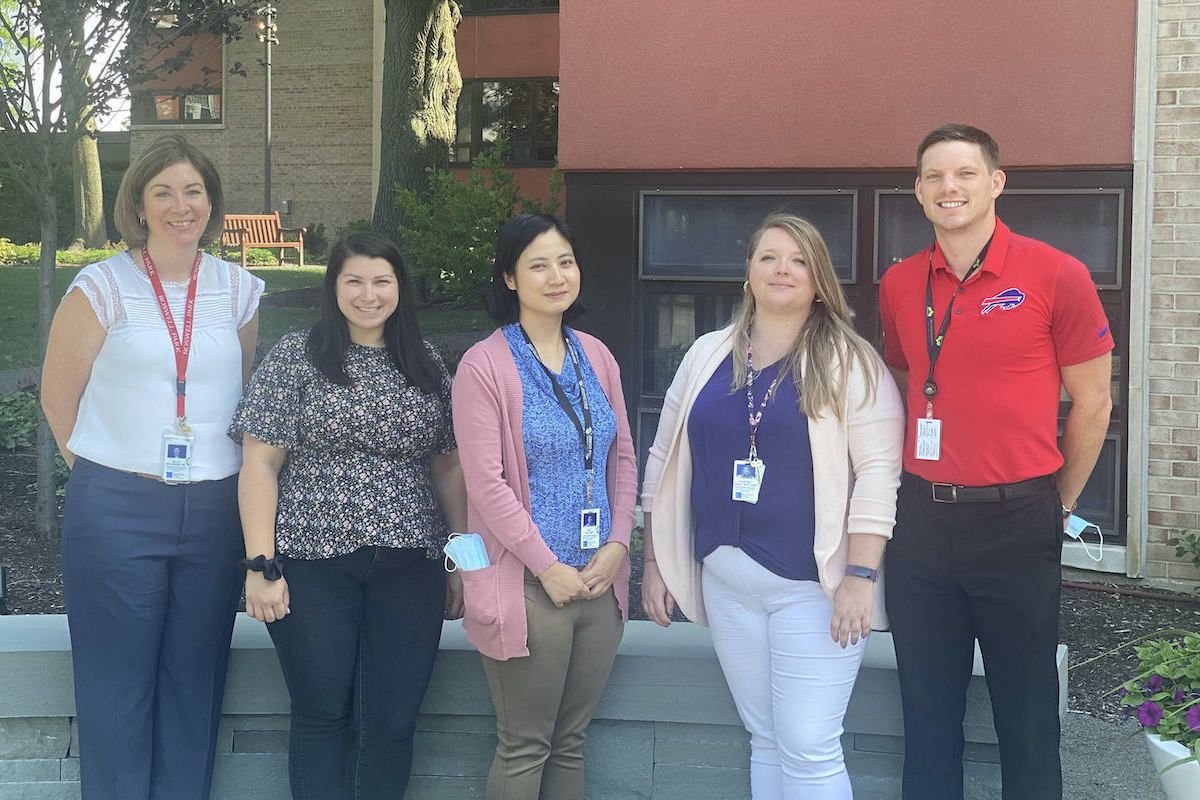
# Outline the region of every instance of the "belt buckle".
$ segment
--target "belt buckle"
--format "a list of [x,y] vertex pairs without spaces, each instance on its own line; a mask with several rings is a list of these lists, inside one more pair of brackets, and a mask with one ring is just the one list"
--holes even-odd
[[[932,497],[934,502],[947,503],[957,503],[957,485],[948,483],[932,483]],[[948,490],[948,498],[943,492],[943,496],[939,496],[939,489]]]

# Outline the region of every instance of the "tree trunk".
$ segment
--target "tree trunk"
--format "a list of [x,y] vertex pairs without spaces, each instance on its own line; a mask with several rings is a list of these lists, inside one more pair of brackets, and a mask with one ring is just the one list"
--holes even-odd
[[[41,207],[41,254],[37,295],[38,323],[39,361],[44,361],[51,320],[54,310],[54,288],[57,229],[57,212],[51,187],[53,181],[47,181],[46,185],[38,195]],[[57,501],[55,479],[55,456],[57,448],[44,415],[39,408],[39,423],[37,435],[37,472],[36,531],[39,539],[50,540],[57,536]]]
[[[74,241],[82,240],[85,246],[91,248],[102,248],[107,237],[103,211],[103,195],[97,141],[90,135],[84,135],[75,142],[72,149],[72,175],[74,202]],[[94,122],[88,122],[89,132],[94,131]]]
[[401,222],[401,213],[395,204],[395,188],[397,184],[421,194],[427,190],[427,168],[448,166],[455,133],[456,108],[462,85],[455,49],[455,31],[462,17],[457,0],[385,0],[386,26],[382,89],[380,174],[373,223],[376,231],[396,240]]

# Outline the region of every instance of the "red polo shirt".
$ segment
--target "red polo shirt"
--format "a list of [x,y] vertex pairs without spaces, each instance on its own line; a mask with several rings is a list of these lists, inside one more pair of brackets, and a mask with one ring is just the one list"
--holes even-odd
[[[884,359],[892,368],[909,372],[904,469],[929,481],[974,486],[1016,482],[1057,472],[1064,460],[1057,446],[1057,419],[1061,385],[1060,368],[1088,361],[1114,349],[1109,325],[1090,274],[1080,261],[1039,241],[1014,234],[999,219],[984,262],[958,296],[934,376],[939,390],[933,401],[933,417],[942,420],[940,460],[932,461],[915,459],[916,419],[925,416],[926,400],[922,392],[929,366],[924,301],[931,254],[927,248],[887,270],[880,288],[880,311],[884,337]],[[934,324],[936,333],[959,281],[936,245],[932,256]]]

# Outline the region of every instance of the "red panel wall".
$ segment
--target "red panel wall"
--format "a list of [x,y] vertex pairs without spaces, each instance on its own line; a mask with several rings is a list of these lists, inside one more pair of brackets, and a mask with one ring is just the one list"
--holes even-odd
[[543,13],[539,14],[513,14],[464,16],[456,35],[456,50],[459,65],[463,80],[514,77],[557,77],[559,68],[559,13]]
[[940,123],[955,121],[983,126],[997,138],[1007,166],[1119,165],[1131,163],[1136,3],[1125,0],[1015,0],[948,3],[938,0],[873,0],[864,3],[815,0],[690,0],[686,3],[607,0],[561,4],[560,164],[565,170],[775,169],[912,167],[921,136]]
[[[156,48],[146,62],[146,69],[161,69],[164,60],[177,55],[191,45],[191,57],[179,71],[163,72],[153,80],[131,87],[137,90],[162,90],[169,91],[196,86],[204,86],[218,91],[222,85],[223,74],[222,53],[222,37],[217,34],[200,34],[194,37],[176,39],[161,49]],[[247,31],[247,36],[253,36],[253,31]]]

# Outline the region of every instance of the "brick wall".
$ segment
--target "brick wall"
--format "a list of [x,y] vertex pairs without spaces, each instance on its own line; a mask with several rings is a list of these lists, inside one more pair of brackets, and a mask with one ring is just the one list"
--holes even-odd
[[1154,203],[1150,253],[1151,306],[1149,339],[1148,536],[1145,576],[1152,579],[1200,579],[1200,570],[1178,558],[1166,543],[1172,529],[1200,530],[1200,3],[1189,0],[1158,0],[1156,100],[1153,160]]
[[[375,112],[372,91],[375,50],[374,3],[368,0],[339,3],[299,0],[281,6],[277,21],[280,44],[272,49],[272,192],[273,208],[280,211],[283,198],[296,201],[285,223],[294,226],[323,222],[330,238],[341,224],[371,216],[375,188],[372,173]],[[249,28],[241,40],[226,44],[225,70],[240,62],[247,76],[225,75],[223,126],[206,130],[190,126],[176,126],[215,160],[221,174],[230,213],[254,213],[262,210],[264,189],[263,106],[263,48]],[[131,143],[132,157],[165,128],[135,128]]]

